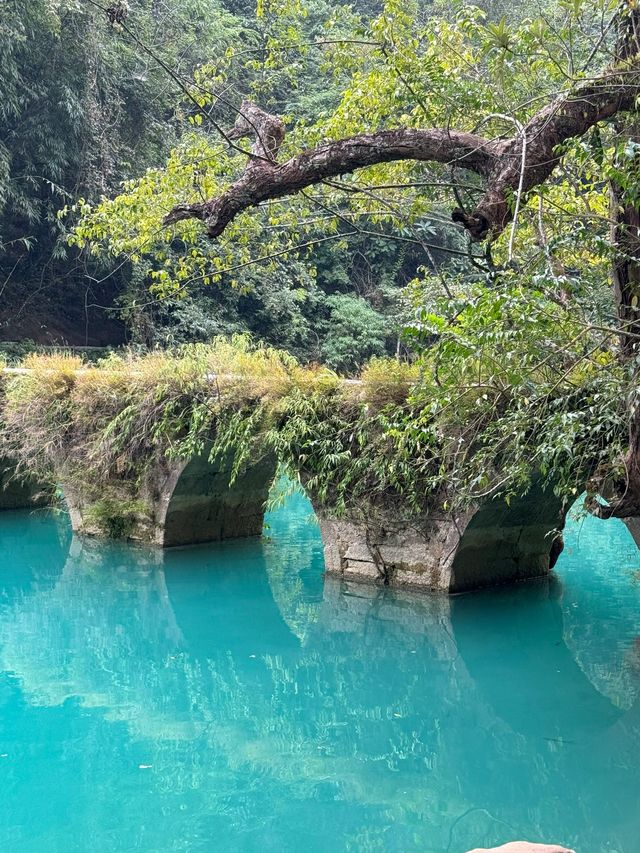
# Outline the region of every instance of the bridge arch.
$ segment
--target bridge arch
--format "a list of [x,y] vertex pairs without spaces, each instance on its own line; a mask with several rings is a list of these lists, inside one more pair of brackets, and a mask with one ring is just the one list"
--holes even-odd
[[449,591],[454,593],[544,576],[552,569],[563,547],[562,536],[566,513],[563,503],[550,489],[545,490],[535,483],[525,495],[514,497],[508,502],[501,496],[483,503],[473,512],[462,530],[451,565]]
[[259,536],[262,532],[265,506],[276,472],[276,461],[270,454],[256,460],[239,473],[232,482],[232,460],[228,458],[209,459],[209,455],[204,453],[182,464],[171,472],[164,489],[158,496],[156,513],[157,543],[165,547],[195,544],[251,536]]
[[0,510],[32,508],[45,505],[49,501],[50,495],[50,489],[47,484],[40,482],[35,476],[16,475],[16,461],[6,457],[0,457]]

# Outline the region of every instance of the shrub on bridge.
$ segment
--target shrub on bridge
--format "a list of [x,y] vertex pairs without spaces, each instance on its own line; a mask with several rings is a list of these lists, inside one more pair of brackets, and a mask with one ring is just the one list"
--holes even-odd
[[277,403],[294,388],[310,388],[317,384],[326,386],[339,381],[330,371],[303,369],[291,356],[273,349],[252,344],[246,336],[214,340],[211,344],[188,346],[174,352],[155,351],[144,355],[112,355],[95,365],[87,365],[79,357],[66,355],[31,355],[24,361],[25,373],[12,376],[6,384],[2,432],[5,450],[30,469],[42,475],[60,476],[61,472],[86,488],[88,480],[103,481],[111,476],[135,478],[160,456],[189,457],[210,444],[218,452],[232,451],[241,459],[246,459],[259,435],[269,427]]
[[369,516],[394,496],[401,495],[408,514],[423,511],[428,498],[440,485],[437,458],[438,435],[426,428],[419,434],[406,428],[415,420],[417,414],[409,399],[418,375],[418,368],[389,359],[374,359],[364,371],[360,383],[341,384],[322,389],[294,389],[280,402],[278,423],[269,438],[279,458],[287,465],[292,476],[300,475],[306,487],[313,493],[315,501],[338,515],[348,511],[353,515],[361,512]]
[[161,457],[188,458],[203,451],[232,455],[236,472],[262,452],[275,453],[295,476],[300,471],[321,500],[331,503],[337,512],[367,495],[372,502],[392,490],[417,497],[416,474],[425,475],[425,442],[407,441],[404,425],[409,415],[407,397],[417,374],[416,368],[391,360],[375,359],[365,371],[361,383],[344,383],[332,372],[319,366],[304,368],[288,354],[253,344],[244,336],[165,352],[113,355],[92,366],[73,355],[31,355],[23,362],[27,372],[8,379],[3,410],[2,440],[5,447],[24,467],[82,490],[96,501],[115,481],[131,483],[131,496],[141,475]]

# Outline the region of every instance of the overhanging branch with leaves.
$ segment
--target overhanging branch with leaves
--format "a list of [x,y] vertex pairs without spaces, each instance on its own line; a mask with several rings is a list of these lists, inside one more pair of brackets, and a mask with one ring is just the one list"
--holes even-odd
[[203,221],[210,237],[217,238],[239,214],[266,201],[292,195],[314,184],[378,164],[407,160],[430,162],[464,168],[481,176],[486,181],[483,195],[473,210],[453,209],[452,220],[461,223],[474,241],[497,237],[512,219],[516,198],[544,182],[562,159],[562,143],[583,135],[600,122],[634,108],[640,87],[640,60],[636,54],[607,69],[599,76],[578,86],[544,106],[512,136],[506,139],[492,139],[464,130],[399,128],[355,135],[303,151],[283,162],[278,162],[278,154],[286,133],[282,121],[249,102],[243,102],[238,120],[229,135],[234,139],[252,136],[255,141],[246,166],[240,177],[218,196],[204,202],[177,205],[165,216],[165,226],[191,218]]

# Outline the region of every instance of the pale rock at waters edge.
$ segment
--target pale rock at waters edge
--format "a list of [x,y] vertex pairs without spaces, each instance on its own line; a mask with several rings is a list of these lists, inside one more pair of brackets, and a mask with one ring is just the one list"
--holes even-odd
[[467,853],[576,853],[574,851],[562,846],[536,843],[523,842],[511,842],[495,848],[475,848]]

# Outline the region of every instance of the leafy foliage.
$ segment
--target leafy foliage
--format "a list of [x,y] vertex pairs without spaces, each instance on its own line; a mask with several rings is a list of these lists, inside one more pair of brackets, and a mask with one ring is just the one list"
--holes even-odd
[[459,501],[470,501],[496,493],[516,494],[527,490],[533,479],[539,477],[569,500],[594,476],[620,456],[627,440],[627,400],[633,386],[633,368],[617,361],[608,345],[616,330],[603,340],[596,320],[591,324],[529,286],[511,282],[492,290],[477,288],[458,308],[456,316],[422,312],[419,334],[437,335],[437,343],[420,358],[424,377],[410,397],[422,414],[407,428],[430,434],[435,420],[441,440],[441,465],[452,493]]

